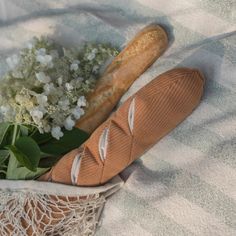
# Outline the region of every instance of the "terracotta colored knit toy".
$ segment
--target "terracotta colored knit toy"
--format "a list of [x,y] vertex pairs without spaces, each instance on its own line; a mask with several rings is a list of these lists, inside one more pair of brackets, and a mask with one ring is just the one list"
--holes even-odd
[[204,78],[198,70],[185,68],[180,68],[171,70],[159,76],[142,88],[119,107],[119,109],[115,112],[101,125],[96,129],[88,140],[80,147],[72,151],[66,155],[52,168],[50,172],[41,178],[41,180],[84,186],[93,186],[103,184],[119,173],[160,140],[164,136],[172,130],[190,114],[199,103],[203,92]]

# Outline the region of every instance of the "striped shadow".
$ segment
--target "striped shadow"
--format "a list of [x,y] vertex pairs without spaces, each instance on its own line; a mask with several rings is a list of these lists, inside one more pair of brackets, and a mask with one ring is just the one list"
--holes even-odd
[[173,138],[182,143],[190,147],[198,150],[202,152],[202,153],[210,158],[216,158],[218,159],[227,165],[231,166],[232,168],[236,168],[235,150],[236,142],[236,138],[232,138],[228,140],[205,128],[203,124],[201,125],[195,125],[185,120],[181,125],[176,127],[169,135]]
[[149,153],[156,158],[167,162],[171,165],[178,169],[181,169],[193,175],[197,176],[210,185],[214,186],[236,202],[236,170],[225,164],[217,159],[213,157],[204,156],[200,151],[191,148],[183,144],[168,136],[157,145],[152,148]]
[[[120,235],[124,236],[137,235],[137,231],[139,236],[150,236],[154,235],[150,233],[139,225],[139,222],[136,222],[131,219],[133,218],[127,218],[120,209],[113,205],[114,204],[109,204],[109,202],[108,201],[105,207],[105,212],[111,212],[113,217],[106,217],[106,213],[104,213],[104,216],[102,220],[103,224],[103,229],[105,229],[105,233],[107,233],[107,235]],[[101,232],[101,236],[105,236],[102,234]]]
[[222,222],[231,227],[236,229],[236,203],[233,199],[228,197],[222,192],[218,190],[213,186],[209,184],[204,181],[199,177],[191,174],[186,171],[177,168],[163,160],[159,160],[157,156],[154,156],[148,152],[141,159],[143,163],[139,162],[139,166],[144,173],[148,176],[152,177],[153,182],[161,183],[166,186],[170,195],[177,193],[185,198],[189,201],[197,205],[202,208],[207,212],[211,213]]
[[233,229],[228,227],[223,223],[200,207],[188,201],[188,200],[177,194],[174,194],[169,197],[162,199],[153,203],[153,206],[158,209],[161,213],[166,215],[179,224],[185,227],[190,231],[195,234],[199,236],[206,235],[223,236],[234,236],[236,233]]
[[193,235],[189,231],[180,225],[176,223],[169,218],[162,214],[145,200],[136,195],[132,194],[128,190],[124,188],[115,195],[114,197],[110,198],[107,204],[112,205],[118,208],[123,213],[123,217],[130,219],[135,222],[141,227],[153,235],[157,235],[161,232],[163,232],[167,235],[172,235],[174,234],[180,236],[186,236]]

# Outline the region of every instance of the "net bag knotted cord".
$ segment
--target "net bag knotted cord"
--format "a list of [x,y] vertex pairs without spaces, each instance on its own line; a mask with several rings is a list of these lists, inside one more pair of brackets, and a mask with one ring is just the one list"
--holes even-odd
[[18,181],[0,180],[0,236],[62,236],[94,235],[106,198],[119,189],[123,183],[121,179],[117,176],[105,185],[91,188],[85,187],[68,186],[54,183],[45,183],[37,181]]

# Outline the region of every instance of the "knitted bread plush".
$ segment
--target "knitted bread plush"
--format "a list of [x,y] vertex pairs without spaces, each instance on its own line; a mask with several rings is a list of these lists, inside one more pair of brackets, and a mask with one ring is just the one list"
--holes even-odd
[[93,186],[103,184],[118,174],[173,129],[188,116],[199,103],[203,92],[204,78],[197,69],[180,68],[171,70],[162,74],[153,80],[128,99],[101,125],[96,129],[88,140],[80,147],[72,151],[66,155],[52,168],[50,172],[43,176],[41,180],[84,186]]

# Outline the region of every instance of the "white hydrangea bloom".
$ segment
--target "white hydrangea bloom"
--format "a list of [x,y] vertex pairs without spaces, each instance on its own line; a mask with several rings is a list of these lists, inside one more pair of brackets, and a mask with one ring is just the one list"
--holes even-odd
[[46,54],[46,49],[44,48],[40,48],[40,49],[36,51],[36,61],[38,61],[41,65],[50,67],[51,69],[53,66],[52,59],[53,59],[52,55],[48,54]]
[[80,62],[79,60],[77,60],[73,61],[73,62],[70,66],[70,70],[73,71],[74,71],[78,70]]
[[66,130],[72,130],[72,129],[75,125],[75,121],[71,119],[73,118],[70,116],[68,116],[65,121],[64,124],[64,128],[65,126]]
[[60,76],[57,80],[59,86],[61,86],[63,82],[63,78],[61,77]]
[[[35,39],[27,45],[27,49],[22,50],[19,55],[14,55],[6,60],[11,70],[3,78],[0,88],[0,122],[6,121],[21,124],[33,125],[42,133],[52,133],[53,136],[58,139],[63,135],[63,128],[70,130],[75,126],[75,122],[85,113],[85,107],[88,106],[85,96],[94,88],[101,66],[112,54],[116,55],[116,50],[102,45],[96,45],[86,44],[80,51],[64,49],[59,45],[45,38]],[[62,48],[65,54],[61,53]],[[97,58],[98,54],[102,56]]]
[[78,70],[79,67],[78,64],[71,64],[70,69],[71,71],[75,71]]
[[19,62],[20,61],[20,57],[18,55],[14,54],[13,56],[7,58],[6,61],[10,69],[15,69],[15,68]]
[[4,117],[4,121],[12,121],[12,120],[14,117],[15,113],[13,109],[13,108],[8,105],[4,105],[0,107],[0,112]]
[[94,59],[96,55],[94,55],[96,54],[92,52],[87,55],[87,59],[91,61],[92,60]]
[[43,66],[47,66],[52,67],[53,66],[52,61],[52,56],[51,55],[47,55],[43,56],[42,55],[38,55],[36,58],[36,60],[42,64]]
[[36,107],[30,111],[30,115],[31,115],[35,123],[38,124],[40,123],[42,119],[44,114],[43,113],[39,108]]
[[77,119],[77,120],[83,115],[84,115],[85,112],[84,111],[81,107],[77,107],[73,110],[72,114],[74,115],[75,119]]
[[96,65],[93,67],[93,72],[98,73],[99,71],[99,67],[100,66]]
[[36,55],[42,55],[42,56],[46,55],[46,49],[45,48],[41,48],[37,50],[36,51]]
[[58,141],[62,136],[63,138],[63,132],[61,131],[61,127],[57,126],[52,128],[51,133],[52,137],[56,138]]
[[65,89],[66,87],[67,91],[70,91],[74,89],[73,85],[70,83],[65,83]]
[[20,104],[24,103],[26,99],[23,95],[17,94],[15,97],[15,101]]
[[30,42],[28,42],[26,46],[27,46],[27,48],[31,50],[33,48],[33,44]]
[[10,107],[6,106],[0,106],[0,113],[4,115],[10,110]]
[[49,83],[45,84],[43,88],[44,90],[44,94],[47,95],[48,95],[55,91],[56,89],[53,83]]
[[77,101],[77,106],[80,107],[85,107],[87,104],[87,100],[86,102],[85,96],[83,96],[79,97],[79,99]]
[[42,94],[37,94],[36,98],[39,105],[40,106],[44,107],[45,106],[49,103],[46,102],[48,101],[48,97],[46,95]]
[[98,51],[98,49],[97,48],[93,48],[92,51],[92,53],[96,54]]
[[66,98],[62,99],[58,102],[58,106],[59,105],[61,109],[65,111],[69,109],[69,105],[70,105],[69,99],[64,99]]
[[49,76],[46,76],[44,72],[38,72],[40,73],[35,73],[36,77],[41,83],[45,83],[45,84],[50,82],[51,80]]
[[53,122],[49,122],[52,124],[52,127],[55,126],[57,126],[64,127],[64,123],[67,116],[66,113],[59,111],[57,112],[56,112],[52,115],[51,116],[52,120],[53,118]]

